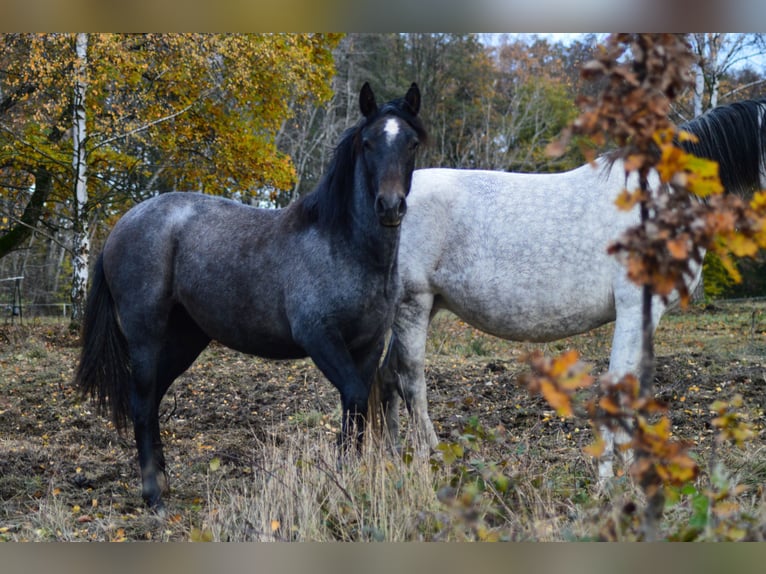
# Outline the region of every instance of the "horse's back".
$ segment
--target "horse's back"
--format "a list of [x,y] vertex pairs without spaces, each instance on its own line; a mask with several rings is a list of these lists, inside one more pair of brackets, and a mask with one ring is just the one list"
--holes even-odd
[[[303,356],[303,351],[294,345],[280,305],[283,297],[280,270],[284,257],[275,238],[284,210],[257,209],[226,199],[189,192],[172,192],[144,201],[125,214],[112,231],[104,248],[105,273],[122,318],[128,331],[146,335],[152,328],[161,333],[172,314],[180,309],[209,337],[238,350],[283,358]],[[256,331],[251,325],[268,326]]]
[[126,213],[114,227],[104,246],[104,261],[105,271],[111,283],[119,276],[126,283],[131,276],[146,283],[148,277],[170,276],[179,272],[179,262],[194,266],[210,265],[228,258],[243,244],[253,247],[253,243],[265,241],[271,220],[276,216],[276,210],[256,209],[231,200],[192,192],[172,192],[159,195],[140,203]]
[[501,337],[520,340],[551,340],[590,329],[614,319],[613,287],[620,265],[606,253],[607,243],[632,221],[634,215],[618,212],[612,200],[619,189],[600,172],[586,165],[573,171],[555,174],[521,174],[472,170],[426,169],[415,172],[410,197],[410,210],[402,231],[400,266],[406,293],[427,292],[434,293],[435,305],[447,308],[478,328]]

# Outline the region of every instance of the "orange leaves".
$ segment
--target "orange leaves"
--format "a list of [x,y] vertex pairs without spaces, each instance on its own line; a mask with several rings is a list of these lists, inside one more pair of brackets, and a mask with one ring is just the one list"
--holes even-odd
[[692,247],[688,235],[683,234],[682,236],[668,240],[666,244],[669,252],[672,257],[677,260],[684,260],[688,258]]
[[597,433],[593,443],[584,447],[583,448],[583,452],[589,456],[596,458],[602,456],[606,447],[606,443],[600,433]]
[[[607,380],[602,381],[603,396],[598,401],[599,412],[591,408],[591,417],[595,429],[601,426],[615,430],[620,429],[630,433],[632,438],[629,446],[636,454],[634,462],[630,470],[632,476],[641,484],[655,490],[661,485],[668,486],[678,486],[696,478],[699,469],[695,461],[689,454],[690,443],[676,440],[672,435],[670,419],[665,415],[666,406],[650,396],[642,396],[639,391],[640,383],[634,375],[628,374],[615,383]],[[600,433],[596,430],[597,440],[586,449],[586,453],[596,456],[602,454],[604,446]]]
[[538,350],[527,356],[526,361],[532,369],[532,374],[525,379],[525,383],[530,392],[541,394],[556,411],[559,416],[571,417],[574,413],[572,403],[574,395],[578,390],[589,387],[595,379],[589,374],[587,365],[580,361],[579,353],[571,350],[556,358],[547,358]]
[[558,415],[567,417],[572,416],[572,412],[570,396],[559,387],[549,380],[542,380],[540,384],[540,392],[547,401],[556,411]]
[[[668,119],[669,102],[690,83],[688,68],[692,63],[693,57],[682,37],[670,34],[612,34],[593,60],[584,64],[581,73],[585,79],[600,80],[604,86],[597,98],[583,96],[580,100],[582,113],[573,125],[574,131],[598,142],[605,142],[608,136],[619,146],[627,146],[623,156],[632,170],[645,174],[656,163],[653,136],[671,125]],[[622,58],[627,49],[632,50],[632,58]]]
[[583,448],[586,454],[597,457],[602,455],[606,444],[600,433],[601,428],[626,431],[632,434],[630,446],[638,454],[630,472],[639,482],[656,490],[660,485],[677,486],[695,479],[700,469],[689,453],[689,443],[675,440],[672,436],[670,419],[664,414],[666,406],[650,396],[641,395],[639,380],[631,373],[614,382],[607,377],[601,379],[601,395],[587,400],[583,408],[577,409],[578,391],[592,386],[594,379],[588,372],[576,351],[569,351],[555,358],[548,358],[538,351],[529,355],[526,360],[533,372],[523,379],[531,393],[540,393],[555,410],[559,416],[570,417],[576,415],[588,417],[594,430],[595,442]]
[[[572,132],[602,143],[610,138],[620,147],[625,173],[638,173],[640,185],[636,190],[623,190],[614,202],[620,210],[631,210],[641,205],[641,224],[628,230],[610,246],[609,252],[617,256],[626,267],[631,280],[666,298],[676,289],[683,303],[688,300],[687,280],[697,273],[704,250],[715,249],[726,269],[738,280],[739,276],[730,257],[751,257],[766,244],[766,196],[756,194],[749,208],[724,195],[716,162],[690,154],[677,144],[695,140],[694,134],[677,130],[668,119],[669,103],[689,82],[688,67],[693,59],[682,38],[666,34],[616,34],[611,36],[594,59],[583,66],[582,74],[589,79],[599,79],[605,84],[598,98],[581,98],[582,113],[572,126]],[[661,185],[655,189],[650,184],[652,170],[656,171]],[[629,48],[632,52],[632,60],[621,58]]]

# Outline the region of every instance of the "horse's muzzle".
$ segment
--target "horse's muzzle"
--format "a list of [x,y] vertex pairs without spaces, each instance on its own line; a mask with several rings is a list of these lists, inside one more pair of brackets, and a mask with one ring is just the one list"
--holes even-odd
[[407,206],[405,197],[396,195],[389,197],[380,195],[376,198],[375,205],[375,212],[381,224],[387,227],[398,227],[407,211]]

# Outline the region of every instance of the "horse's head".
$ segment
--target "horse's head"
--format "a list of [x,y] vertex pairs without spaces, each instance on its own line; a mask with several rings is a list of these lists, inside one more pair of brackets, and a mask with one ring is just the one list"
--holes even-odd
[[391,101],[379,108],[369,84],[365,83],[361,90],[359,101],[361,111],[366,121],[360,132],[360,151],[364,165],[368,188],[374,193],[374,209],[380,223],[388,227],[397,227],[407,211],[406,197],[409,193],[416,152],[419,145],[426,137],[425,131],[417,116],[420,106],[420,91],[414,82],[404,97]]

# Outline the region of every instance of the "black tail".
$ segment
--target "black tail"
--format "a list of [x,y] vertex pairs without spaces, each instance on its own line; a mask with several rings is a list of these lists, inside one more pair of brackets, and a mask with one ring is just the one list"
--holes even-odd
[[113,299],[103,273],[103,256],[100,254],[96,263],[86,305],[82,331],[82,347],[79,365],[75,375],[75,381],[83,397],[92,397],[97,403],[99,409],[102,414],[110,412],[113,423],[119,432],[125,429],[130,415],[129,400],[129,388],[131,376],[131,369],[127,342],[119,326]]

